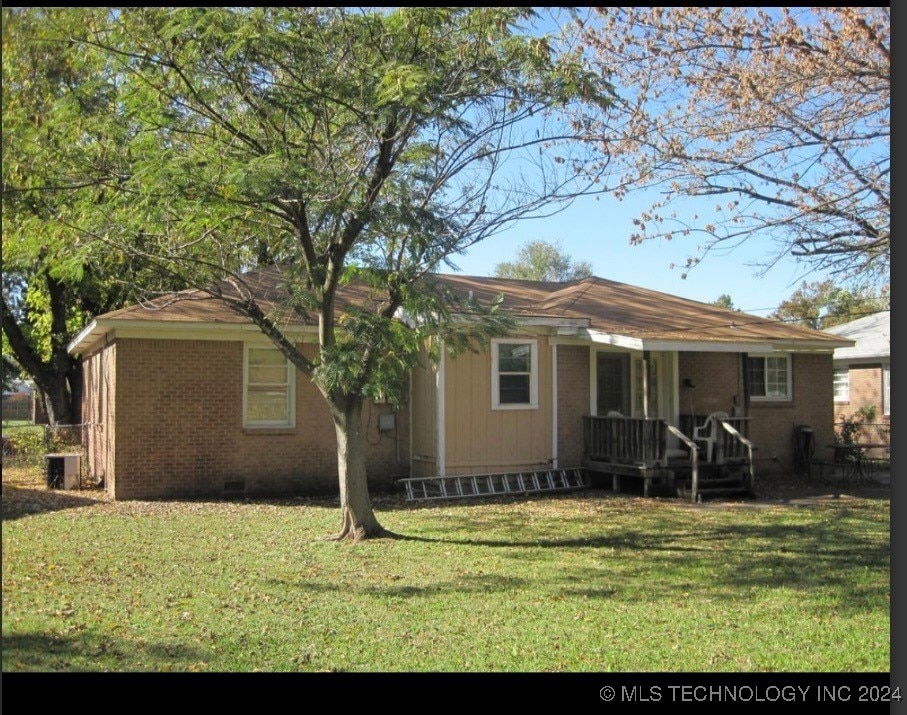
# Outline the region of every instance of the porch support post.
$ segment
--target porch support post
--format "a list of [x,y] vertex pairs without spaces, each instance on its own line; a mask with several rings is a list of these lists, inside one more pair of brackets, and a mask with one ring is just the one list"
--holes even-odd
[[[645,468],[649,468],[652,456],[650,453],[650,441],[654,435],[654,431],[651,430],[652,425],[648,423],[649,415],[649,399],[648,368],[651,358],[651,352],[644,349],[642,363],[642,387],[643,415],[646,421],[642,426],[643,444],[643,460]],[[644,496],[648,496],[648,481],[645,482],[644,489]]]
[[437,433],[437,464],[438,476],[442,477],[446,476],[446,470],[445,439],[446,435],[445,412],[445,364],[447,357],[444,350],[442,341],[441,348],[441,355],[438,365],[436,375],[436,381],[437,397],[436,401],[437,413],[436,417]]
[[649,403],[648,368],[651,358],[651,352],[647,350],[643,351],[642,368],[642,391],[643,415],[645,419],[649,419]]
[[552,392],[551,396],[552,404],[551,429],[552,433],[551,450],[552,457],[551,462],[552,468],[558,469],[558,360],[557,344],[551,344],[551,378]]
[[[750,394],[748,380],[748,354],[744,352],[740,354],[742,377],[743,409],[743,417],[750,417]],[[744,436],[748,436],[746,433]]]

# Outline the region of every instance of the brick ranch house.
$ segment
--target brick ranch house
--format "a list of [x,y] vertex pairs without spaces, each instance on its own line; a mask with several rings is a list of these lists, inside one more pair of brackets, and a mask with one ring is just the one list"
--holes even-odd
[[[688,435],[712,412],[725,412],[757,447],[757,472],[792,467],[794,426],[810,424],[823,444],[833,439],[832,353],[852,341],[645,289],[594,277],[564,284],[454,275],[435,277],[453,290],[485,302],[503,294],[503,308],[518,318],[520,326],[508,337],[494,340],[488,351],[425,364],[411,374],[406,405],[366,404],[363,415],[370,483],[377,489],[393,487],[395,478],[488,473],[590,465],[590,457],[645,469],[680,445],[668,425]],[[201,292],[186,292],[176,299],[129,307],[97,317],[71,342],[70,351],[84,359],[84,420],[91,423],[87,467],[116,499],[232,494],[312,493],[337,490],[335,436],[327,407],[316,387],[288,363],[251,322]],[[649,435],[639,458],[590,453],[590,439],[617,425],[629,436]],[[280,269],[267,269],[246,276],[264,307],[275,307],[281,294]],[[316,327],[297,323],[290,334],[311,356],[316,351]],[[346,286],[338,302],[368,300],[361,288]]]
[[861,408],[874,407],[880,421],[890,421],[890,370],[891,354],[890,337],[891,333],[890,311],[882,311],[827,329],[828,333],[853,340],[855,344],[850,347],[837,348],[834,353],[834,400],[836,413],[850,415]]
[[875,408],[874,425],[865,437],[871,441],[888,441],[891,416],[890,391],[891,356],[891,333],[890,310],[886,310],[829,328],[828,333],[855,341],[854,346],[837,348],[833,357],[833,390],[835,414],[838,423],[865,408]]

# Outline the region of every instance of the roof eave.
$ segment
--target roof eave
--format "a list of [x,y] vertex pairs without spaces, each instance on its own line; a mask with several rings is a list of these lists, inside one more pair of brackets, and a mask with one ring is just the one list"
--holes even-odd
[[99,319],[94,319],[74,337],[67,346],[67,352],[73,355],[86,353],[102,337],[108,332],[107,322]]
[[595,344],[608,345],[636,350],[691,352],[724,352],[747,353],[790,352],[823,352],[832,353],[841,341],[829,340],[802,340],[780,339],[740,340],[667,339],[634,337],[592,329],[581,331],[583,337]]

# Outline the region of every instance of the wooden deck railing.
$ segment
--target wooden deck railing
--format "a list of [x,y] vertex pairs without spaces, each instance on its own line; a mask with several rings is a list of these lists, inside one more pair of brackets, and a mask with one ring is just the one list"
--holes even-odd
[[697,501],[699,488],[698,449],[694,441],[675,427],[669,424],[666,429],[673,435],[683,444],[687,447],[689,453],[691,474],[691,498],[694,503]]
[[741,461],[746,464],[749,487],[751,490],[754,485],[753,451],[755,446],[750,440],[745,437],[728,421],[722,421],[722,434],[724,439],[719,441],[720,448],[719,455],[723,455],[724,461]]
[[629,417],[593,416],[584,416],[584,445],[586,459],[650,466],[662,461],[665,454],[667,425],[665,420]]
[[[695,435],[695,429],[702,426],[708,417],[708,415],[697,415],[681,414],[679,417],[679,426],[680,431],[687,435]],[[749,436],[749,424],[752,418],[743,416],[729,416],[726,421],[745,437]]]
[[[650,466],[662,462],[665,456],[668,427],[666,420],[611,416],[584,416],[584,452],[587,459]],[[738,462],[751,462],[754,447],[747,437],[750,419],[746,417],[729,417],[722,422],[724,429],[718,430],[713,459],[713,463]],[[671,433],[682,435],[685,439],[677,438],[689,448],[688,440],[694,434],[694,428],[704,423],[705,417],[694,418],[689,415],[681,415],[679,432],[672,428]]]
[[[678,474],[685,480],[689,474],[692,500],[696,501],[702,492],[712,493],[723,490],[740,491],[739,485],[752,491],[754,479],[753,458],[754,445],[745,435],[749,418],[733,417],[715,422],[718,432],[710,432],[714,440],[713,448],[708,450],[709,440],[695,439],[683,430],[668,424],[666,420],[611,416],[584,416],[583,421],[586,468],[613,474],[616,481],[620,475],[643,476],[646,480],[643,494],[648,495],[651,480],[669,474],[669,484]],[[683,450],[667,449],[668,434],[681,446]],[[692,432],[693,420],[688,418],[685,425]],[[688,461],[689,472],[683,464]]]

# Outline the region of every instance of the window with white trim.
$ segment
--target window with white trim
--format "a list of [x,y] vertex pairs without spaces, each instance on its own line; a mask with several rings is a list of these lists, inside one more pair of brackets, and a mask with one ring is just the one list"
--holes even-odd
[[244,352],[244,427],[295,427],[295,370],[293,365],[279,350],[266,347],[255,347],[246,345]]
[[833,371],[833,380],[834,402],[849,402],[850,374],[849,368],[835,368]]
[[534,409],[538,407],[537,385],[538,381],[538,353],[536,340],[514,339],[493,339],[492,344],[492,409]]
[[747,377],[750,398],[754,400],[763,400],[790,401],[792,393],[791,376],[791,355],[771,356],[748,356],[747,363]]
[[883,414],[890,417],[890,364],[883,365]]

